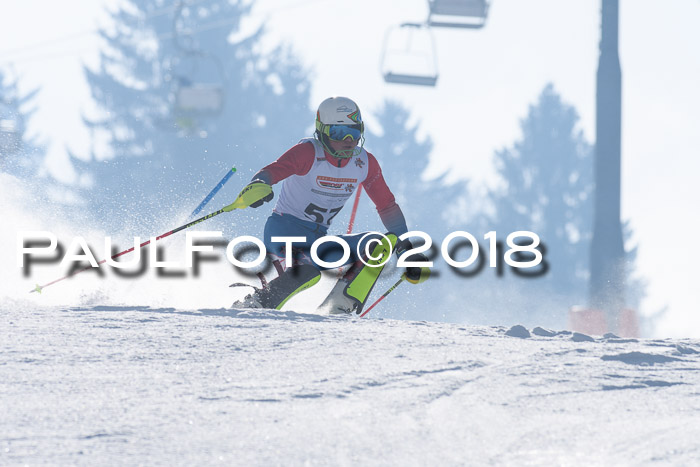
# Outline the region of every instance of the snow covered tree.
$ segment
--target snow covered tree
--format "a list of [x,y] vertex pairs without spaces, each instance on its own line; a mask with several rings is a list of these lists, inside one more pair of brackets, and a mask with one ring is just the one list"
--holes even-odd
[[28,137],[25,126],[35,110],[32,106],[32,102],[39,90],[34,90],[23,96],[19,92],[16,80],[10,80],[2,70],[0,70],[0,171],[21,177],[30,177],[36,175],[40,166],[42,149],[38,144],[35,137]]
[[[95,100],[101,109],[100,115],[85,118],[94,135],[94,188],[90,196],[94,207],[113,228],[137,219],[142,222],[146,214],[182,214],[196,206],[227,169],[235,166],[239,173],[219,196],[217,206],[231,201],[245,180],[262,166],[271,161],[308,132],[314,115],[309,109],[309,84],[304,70],[284,48],[263,54],[258,50],[262,29],[243,37],[240,32],[241,21],[249,11],[251,4],[213,0],[165,2],[161,0],[131,0],[111,14],[114,24],[100,32],[105,43],[99,70],[85,70]],[[245,213],[258,219],[259,213]]]
[[[502,238],[512,231],[528,230],[538,234],[546,248],[544,257],[548,265],[546,273],[538,277],[518,281],[522,287],[508,287],[509,292],[520,296],[529,304],[524,312],[535,310],[541,304],[541,311],[532,313],[541,317],[543,312],[554,314],[561,324],[569,306],[584,304],[588,302],[589,251],[592,234],[593,192],[595,185],[593,174],[593,146],[587,142],[578,126],[579,117],[574,107],[564,103],[552,85],[548,84],[541,93],[536,104],[530,106],[527,116],[521,123],[522,138],[511,147],[495,152],[495,164],[503,183],[490,194],[494,212],[489,229],[496,230]],[[633,285],[637,297],[643,293],[641,283],[636,280]],[[628,261],[633,262],[637,250],[628,252]],[[626,237],[630,237],[630,229],[626,226]],[[520,299],[510,297],[514,304]]]
[[574,108],[564,103],[549,83],[541,93],[535,105],[531,105],[527,116],[521,123],[523,138],[510,148],[503,149],[495,153],[496,168],[504,183],[492,193],[496,216],[494,222],[499,232],[505,234],[518,230],[529,230],[538,234],[546,246],[546,257],[551,267],[551,273],[545,276],[555,289],[564,293],[585,293],[588,267],[588,250],[592,232],[592,194],[594,189],[592,147],[585,139],[581,130],[576,128],[579,118]]

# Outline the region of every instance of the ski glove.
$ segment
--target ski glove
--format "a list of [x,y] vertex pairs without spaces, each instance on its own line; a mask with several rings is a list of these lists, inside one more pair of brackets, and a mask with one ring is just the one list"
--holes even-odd
[[274,193],[267,183],[262,180],[258,179],[254,179],[245,187],[241,193],[242,194],[251,187],[257,186],[257,184],[262,184],[266,185],[269,189],[269,193],[263,197],[251,203],[248,207],[257,208],[263,205],[263,204],[272,200],[274,196]]
[[[430,275],[430,268],[426,266],[410,266],[406,268],[405,277],[408,282],[415,284],[421,283],[427,280]],[[407,239],[398,242],[395,250],[398,257],[400,257],[404,252],[413,248],[411,242]],[[429,261],[425,255],[421,253],[416,253],[406,258],[406,261],[425,262]]]

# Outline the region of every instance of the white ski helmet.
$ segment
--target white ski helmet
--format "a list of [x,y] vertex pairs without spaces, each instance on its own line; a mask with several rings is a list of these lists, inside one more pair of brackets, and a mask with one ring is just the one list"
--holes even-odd
[[[316,118],[316,137],[330,154],[338,158],[349,158],[360,154],[364,144],[364,126],[359,108],[354,101],[346,97],[332,97],[323,101],[319,106]],[[359,142],[358,146],[352,151],[344,152],[335,152],[330,148],[329,140],[342,141],[349,138]]]

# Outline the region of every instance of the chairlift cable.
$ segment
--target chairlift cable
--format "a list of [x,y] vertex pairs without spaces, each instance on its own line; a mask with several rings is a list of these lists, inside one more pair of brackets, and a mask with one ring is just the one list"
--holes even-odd
[[[12,49],[0,50],[0,65],[7,63],[24,63],[43,59],[47,57],[73,55],[92,50],[83,48],[71,50],[61,54],[41,55],[28,58],[25,53],[36,49],[40,49],[89,35],[97,34],[104,28],[99,27],[97,28],[88,30],[38,42],[24,46],[17,47]],[[240,16],[232,19],[227,19],[206,23],[204,27],[193,29],[189,33],[193,34],[207,30],[214,29],[239,20]],[[268,17],[277,15],[280,11],[301,6],[308,4],[320,2],[322,0],[303,0],[296,3],[276,8],[272,14],[268,14]],[[172,6],[166,7],[149,13],[143,16],[142,20],[147,20],[170,13],[176,8],[175,4]],[[172,33],[165,33],[155,36],[156,39],[168,39],[172,38]],[[186,6],[191,7],[208,0],[190,0]],[[15,60],[6,57],[22,52],[25,56]]]
[[[61,37],[46,40],[12,49],[4,50],[0,50],[0,60],[5,61],[5,57],[9,55],[13,55],[20,52],[25,52],[40,48],[47,46],[51,46],[85,36],[98,33],[103,28],[96,28],[74,33]],[[148,20],[174,11],[175,5],[163,8],[149,13],[143,16],[142,20]],[[191,0],[187,6],[192,6],[208,0]]]
[[[94,48],[81,47],[81,48],[67,50],[59,53],[48,52],[16,60],[8,59],[4,59],[0,55],[0,65],[6,64],[14,64],[25,63],[40,60],[44,60],[48,58],[54,58],[79,55],[83,53],[92,52]],[[190,30],[189,34],[195,34],[203,31],[210,30],[225,26],[230,23],[233,23],[239,20],[239,17],[215,21],[208,23],[204,23],[201,27]],[[165,40],[173,38],[173,32],[168,32],[153,36],[154,39]]]

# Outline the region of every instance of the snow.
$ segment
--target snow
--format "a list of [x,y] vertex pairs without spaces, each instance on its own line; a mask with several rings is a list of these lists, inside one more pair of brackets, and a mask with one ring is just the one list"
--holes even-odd
[[0,401],[0,465],[36,464],[415,465],[631,465],[651,463],[692,465],[700,455],[698,413],[700,409],[700,340],[653,340],[592,336],[592,341],[575,341],[571,332],[539,329],[531,334],[508,328],[383,319],[380,305],[371,319],[332,317],[291,311],[207,309],[137,306],[39,306],[28,300],[4,300],[0,308]]
[[[651,463],[692,465],[700,455],[700,425],[696,422],[700,408],[700,339],[624,339],[521,326],[492,327],[383,318],[403,316],[390,295],[365,318],[323,316],[301,311],[313,309],[314,293],[319,304],[334,282],[322,283],[288,302],[286,311],[221,309],[250,290],[230,290],[225,286],[238,280],[226,263],[208,264],[202,277],[173,280],[155,277],[151,272],[135,281],[120,279],[108,270],[101,279],[93,270],[46,288],[42,294],[28,294],[36,282],[44,284],[66,273],[58,264],[37,265],[26,278],[17,266],[17,232],[33,230],[54,231],[65,244],[75,235],[84,235],[92,245],[100,245],[105,233],[90,229],[90,221],[42,202],[36,191],[1,173],[4,218],[11,227],[0,233],[0,327],[0,465],[96,465],[111,464],[202,465],[634,465]],[[456,316],[468,309],[441,309],[416,300],[426,317]]]

